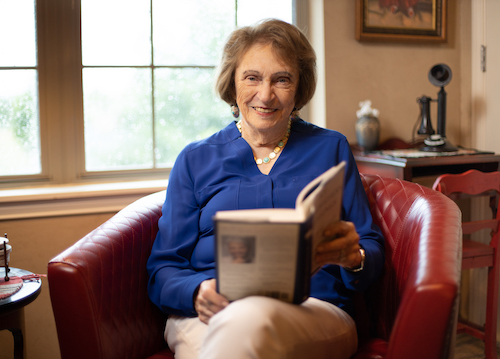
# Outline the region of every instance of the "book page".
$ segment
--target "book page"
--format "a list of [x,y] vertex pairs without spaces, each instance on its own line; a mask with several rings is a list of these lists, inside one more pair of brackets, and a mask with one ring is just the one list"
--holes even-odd
[[217,211],[213,220],[220,220],[242,222],[253,222],[258,223],[267,222],[274,223],[272,222],[298,223],[303,222],[305,218],[302,213],[290,208],[257,208],[259,209],[237,210]]
[[341,162],[338,166],[333,167],[314,180],[307,186],[301,192],[298,197],[296,206],[309,217],[313,215],[312,223],[312,227],[308,235],[312,235],[312,249],[311,253],[313,257],[311,263],[311,274],[315,273],[319,268],[314,259],[315,248],[323,239],[323,233],[328,226],[340,220],[341,213],[344,178],[345,162]]
[[[311,273],[314,273],[320,268],[314,260],[315,247],[323,240],[325,229],[330,225],[340,220],[341,214],[343,187],[343,176],[334,178],[331,186],[325,186],[324,193],[315,200],[314,209],[314,217],[311,232],[312,230],[312,256],[313,254]],[[329,200],[323,200],[323,198],[327,198]]]
[[219,292],[231,301],[251,295],[262,295],[276,298],[288,302],[292,302],[294,294],[294,289],[296,270],[299,226],[295,224],[270,224],[262,223],[258,225],[251,223],[217,222],[217,232],[222,234],[217,237],[217,255],[219,259],[217,263],[218,282],[217,283]]

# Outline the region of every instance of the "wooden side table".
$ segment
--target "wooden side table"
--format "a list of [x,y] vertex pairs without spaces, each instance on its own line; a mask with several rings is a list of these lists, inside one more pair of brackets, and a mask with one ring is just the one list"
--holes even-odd
[[[14,359],[24,359],[24,334],[25,330],[24,311],[24,307],[36,299],[41,291],[41,279],[37,279],[35,280],[25,280],[21,289],[9,297],[0,300],[0,330],[8,329],[12,334],[14,338]],[[9,277],[17,276],[19,277],[34,274],[30,272],[22,269],[10,267]],[[0,269],[0,275],[3,279],[5,275],[5,270],[2,266]]]
[[353,153],[360,173],[377,174],[384,177],[397,178],[413,182],[415,177],[436,176],[446,173],[461,173],[471,169],[476,169],[485,172],[499,171],[500,155],[486,152],[479,152],[472,154],[450,155],[437,155],[434,157],[401,157],[390,155],[392,153],[398,154],[398,151],[382,151],[367,153],[354,151]]

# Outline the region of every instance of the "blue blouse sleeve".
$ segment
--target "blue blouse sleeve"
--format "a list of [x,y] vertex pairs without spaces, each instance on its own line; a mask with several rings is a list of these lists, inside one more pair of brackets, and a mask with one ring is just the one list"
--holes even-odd
[[147,264],[147,268],[149,276],[148,291],[151,300],[165,313],[187,316],[196,316],[193,304],[193,296],[196,289],[202,281],[212,278],[210,273],[196,271],[190,263],[190,259],[199,237],[199,221],[200,209],[195,197],[195,192],[193,186],[193,180],[186,161],[186,154],[184,150],[178,157],[169,177],[166,199],[162,209],[162,215],[158,222],[159,230]]

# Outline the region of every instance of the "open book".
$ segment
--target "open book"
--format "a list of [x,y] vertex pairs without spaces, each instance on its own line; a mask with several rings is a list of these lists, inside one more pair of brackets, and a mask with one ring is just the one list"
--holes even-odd
[[218,211],[214,217],[216,239],[215,244],[217,280],[217,290],[229,300],[234,300],[253,295],[260,295],[272,297],[288,302],[299,304],[309,297],[310,287],[310,277],[320,268],[313,259],[314,249],[323,239],[323,234],[326,227],[340,220],[344,179],[345,161],[328,170],[309,183],[299,194],[296,200],[295,209],[285,208],[276,208],[241,210]]

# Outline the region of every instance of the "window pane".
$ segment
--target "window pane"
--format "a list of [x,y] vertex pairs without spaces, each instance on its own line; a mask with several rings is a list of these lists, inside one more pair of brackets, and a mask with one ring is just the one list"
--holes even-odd
[[180,151],[191,141],[204,138],[223,128],[233,120],[229,106],[224,102],[214,97],[212,89],[213,85],[213,69],[207,69],[193,68],[189,69],[155,69],[155,93],[156,149],[155,154],[158,167],[171,167]]
[[86,171],[94,171],[142,168],[151,168],[153,164],[151,81],[151,69],[120,68],[110,69],[84,68],[83,73],[84,111]]
[[36,174],[41,173],[39,128],[37,86],[37,70],[0,70],[0,144],[1,148],[0,163],[0,175],[19,175]]
[[251,25],[265,18],[276,18],[291,23],[293,19],[292,10],[292,0],[238,0],[238,27]]
[[234,27],[235,21],[235,0],[191,0],[175,1],[153,0],[153,25],[154,61],[156,66],[173,65],[215,66],[223,45],[227,37]]
[[150,32],[150,0],[82,0],[82,63],[87,66],[94,65],[151,65]]
[[33,0],[0,0],[0,66],[14,66],[18,67],[27,66],[36,66],[35,15],[35,6]]
[[[152,28],[145,14],[149,12],[149,0],[137,1],[138,6],[132,6],[131,0],[117,2],[112,0],[82,0],[82,35],[85,132],[86,171],[93,171],[156,168],[167,168],[172,166],[178,154],[188,143],[208,136],[224,127],[233,119],[228,105],[213,95],[213,77],[224,43],[236,24],[236,8],[243,25],[253,23],[263,18],[276,17],[292,22],[292,0],[277,0],[277,7],[273,1],[251,0],[185,0],[181,1],[151,0]],[[115,11],[125,7],[134,8],[131,12]],[[130,67],[152,65],[153,66],[135,70]],[[154,62],[149,64],[152,53]],[[107,69],[97,68],[108,65]],[[134,21],[137,16],[142,20]]]

